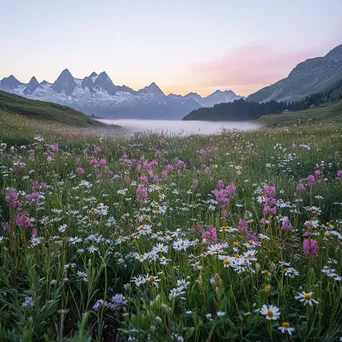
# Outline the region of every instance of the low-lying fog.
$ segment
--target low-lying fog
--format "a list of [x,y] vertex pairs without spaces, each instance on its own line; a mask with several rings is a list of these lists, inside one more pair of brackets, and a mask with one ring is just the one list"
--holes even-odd
[[120,119],[118,120],[99,120],[107,124],[118,125],[127,131],[132,133],[139,132],[156,132],[174,135],[175,134],[187,135],[190,134],[212,134],[219,133],[225,130],[254,130],[260,128],[262,125],[252,122],[244,121],[238,122],[220,121],[222,122],[202,121],[192,121],[170,120],[128,120]]

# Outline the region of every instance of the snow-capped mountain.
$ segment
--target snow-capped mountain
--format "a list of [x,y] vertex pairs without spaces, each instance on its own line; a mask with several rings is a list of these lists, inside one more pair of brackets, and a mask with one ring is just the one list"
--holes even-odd
[[155,82],[137,91],[125,85],[121,86],[114,84],[106,72],[104,71],[99,74],[93,71],[90,75],[80,79],[73,77],[69,70],[65,68],[54,83],[50,83],[44,80],[40,84],[35,76],[32,77],[29,83],[26,84],[19,81],[12,75],[1,80],[0,83],[0,89],[9,92],[29,98],[58,103],[69,106],[88,114],[92,114],[106,118],[165,119],[180,119],[194,109],[206,106],[210,107],[216,104],[226,102],[231,102],[241,97],[230,91],[217,91],[206,97],[202,97],[194,92],[184,96],[172,94],[165,95]]
[[25,89],[24,88],[24,93],[28,95],[32,94],[37,88],[41,87],[41,86],[37,80],[36,77],[33,76],[30,81],[27,85]]
[[342,79],[342,45],[339,45],[329,52],[326,56],[313,58],[307,60],[298,64],[290,73],[287,78],[281,80],[250,95],[247,100],[249,101],[262,102],[267,102],[272,100],[281,101],[298,101],[313,93],[317,93],[328,90]]

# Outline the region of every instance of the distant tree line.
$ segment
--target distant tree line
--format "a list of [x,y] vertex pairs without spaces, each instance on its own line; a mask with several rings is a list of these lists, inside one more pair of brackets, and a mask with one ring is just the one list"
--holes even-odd
[[230,103],[222,103],[210,108],[203,107],[192,111],[182,119],[184,120],[206,120],[213,121],[236,120],[253,120],[263,115],[281,113],[285,111],[298,111],[307,109],[314,106],[315,107],[336,100],[342,99],[342,81],[340,81],[332,88],[326,91],[310,95],[301,101],[293,102],[278,102],[274,100],[263,103],[252,102],[240,99]]

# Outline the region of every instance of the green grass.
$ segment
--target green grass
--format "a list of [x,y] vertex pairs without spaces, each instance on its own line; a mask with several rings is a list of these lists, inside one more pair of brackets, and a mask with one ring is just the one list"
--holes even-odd
[[[9,115],[1,122],[0,154],[0,341],[48,342],[113,341],[169,341],[213,342],[218,341],[338,341],[342,335],[342,282],[321,272],[325,266],[342,276],[342,177],[336,177],[341,168],[342,124],[314,125],[243,132],[232,132],[205,136],[171,137],[154,134],[136,135],[128,139],[109,139],[87,134],[85,129],[67,129],[62,125],[49,125],[27,118],[16,125],[19,118]],[[278,202],[276,214],[264,213],[264,185],[274,186]],[[236,188],[226,204],[218,202],[219,180],[226,186],[234,183]],[[257,310],[270,303],[280,309],[280,317],[270,321]],[[318,304],[305,306],[295,296],[302,291],[311,294]],[[302,245],[305,240],[318,245],[317,255],[306,255]],[[292,337],[281,332],[279,328],[284,321],[296,330]],[[244,260],[242,272],[232,266],[240,260]],[[287,230],[283,226],[285,216],[294,229]],[[159,243],[168,248],[151,254]],[[31,141],[23,146],[16,145],[20,138]],[[306,179],[316,171],[315,185]],[[34,141],[36,132],[44,137],[44,141]],[[183,239],[183,250],[178,250],[177,239]],[[135,283],[140,274],[144,278],[140,287]],[[296,191],[298,183],[304,184],[305,191]],[[287,276],[292,268],[297,271],[298,275]],[[180,295],[172,296],[174,288],[180,289]],[[255,251],[255,260],[250,257],[250,250]],[[230,264],[225,263],[220,257],[226,257]],[[59,142],[59,150],[51,148]],[[247,223],[249,235],[243,231]]]
[[35,136],[48,136],[56,141],[62,141],[66,144],[76,142],[80,142],[86,139],[97,134],[96,132],[113,132],[113,129],[108,126],[99,126],[95,125],[90,127],[77,127],[68,125],[64,123],[60,123],[51,121],[37,120],[17,114],[0,111],[0,138],[2,141],[14,146],[20,146],[35,143]]
[[329,123],[342,122],[342,100],[337,102],[331,103],[314,108],[311,108],[306,110],[293,112],[289,112],[285,114],[281,114],[265,115],[258,118],[257,121],[261,122],[268,126],[280,126],[296,124],[308,124]]
[[23,97],[5,92],[0,91],[0,117],[5,113],[21,115],[32,119],[46,122],[63,124],[65,125],[79,127],[103,127],[104,124],[92,119],[88,116],[69,107],[60,105],[53,103],[27,99]]

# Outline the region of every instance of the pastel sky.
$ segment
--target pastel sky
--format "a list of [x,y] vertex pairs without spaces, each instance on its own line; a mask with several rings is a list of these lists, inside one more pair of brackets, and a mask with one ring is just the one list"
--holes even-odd
[[185,95],[191,90],[205,96],[217,89],[230,89],[241,95],[247,95],[286,76],[296,64],[308,58],[325,55],[329,50],[342,43],[342,0],[288,0],[284,1],[270,0],[125,0],[14,0],[8,1],[0,0],[1,15],[0,24],[0,79],[13,73],[20,81],[27,82],[34,74],[40,82],[45,79],[53,83],[63,69],[68,68],[74,77],[82,78],[92,72],[106,71],[116,85],[125,84],[137,90],[155,81],[167,95],[171,92]]

